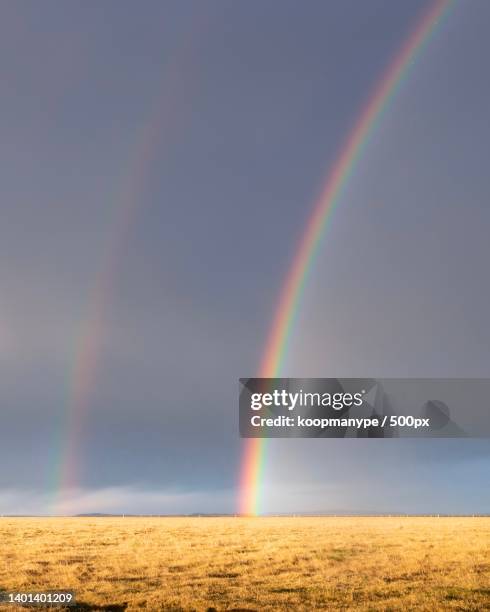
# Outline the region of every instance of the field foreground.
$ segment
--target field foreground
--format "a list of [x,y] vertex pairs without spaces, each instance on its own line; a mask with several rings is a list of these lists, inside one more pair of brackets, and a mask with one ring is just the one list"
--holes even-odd
[[[301,517],[295,518],[197,518],[0,518],[1,563],[0,568],[0,590],[33,591],[51,589],[71,589],[76,591],[79,610],[255,610],[305,610],[328,609],[385,610],[490,610],[490,518]],[[14,610],[12,606],[0,606],[2,610]]]

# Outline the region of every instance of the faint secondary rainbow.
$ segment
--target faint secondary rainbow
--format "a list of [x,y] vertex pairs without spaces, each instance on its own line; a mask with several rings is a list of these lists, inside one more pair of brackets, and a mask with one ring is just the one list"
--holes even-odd
[[57,514],[64,514],[71,511],[71,494],[81,487],[83,458],[82,450],[93,394],[96,387],[104,344],[108,334],[109,320],[115,292],[124,262],[126,245],[139,210],[143,204],[146,187],[158,149],[164,146],[166,152],[170,151],[181,127],[179,110],[183,93],[189,96],[195,82],[189,78],[196,50],[195,43],[199,41],[214,14],[200,11],[193,15],[191,25],[185,37],[162,65],[162,71],[160,87],[149,113],[143,120],[130,155],[127,171],[123,177],[113,208],[113,215],[103,252],[103,257],[87,302],[87,310],[75,343],[73,357],[69,374],[67,403],[58,428],[58,439],[54,445],[55,465],[51,486],[53,491],[52,511]]
[[[434,0],[418,22],[374,87],[371,95],[358,116],[329,172],[321,194],[308,220],[284,282],[259,371],[259,377],[272,378],[280,375],[294,324],[308,277],[333,211],[372,133],[376,128],[384,111],[393,99],[412,64],[421,53],[441,19],[447,12],[454,0]],[[266,457],[267,439],[250,439],[245,442],[240,488],[240,514],[257,515],[261,513],[261,497],[262,475]]]

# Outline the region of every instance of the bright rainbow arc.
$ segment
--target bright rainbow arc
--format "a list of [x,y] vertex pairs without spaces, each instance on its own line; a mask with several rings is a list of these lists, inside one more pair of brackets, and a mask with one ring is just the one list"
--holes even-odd
[[[441,19],[447,12],[454,0],[435,0],[410,34],[378,82],[350,132],[328,176],[321,194],[313,209],[285,280],[259,372],[260,377],[271,378],[280,376],[292,331],[306,283],[328,223],[344,188],[372,133],[376,128],[383,113],[396,94],[401,83],[413,63],[421,53]],[[246,515],[260,515],[262,475],[268,439],[253,438],[246,441],[242,465],[242,475],[240,487],[240,513]]]

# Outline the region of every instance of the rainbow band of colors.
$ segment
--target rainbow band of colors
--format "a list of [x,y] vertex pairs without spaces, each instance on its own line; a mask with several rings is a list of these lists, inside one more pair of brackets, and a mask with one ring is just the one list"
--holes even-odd
[[[421,53],[441,19],[447,12],[454,0],[435,0],[424,14],[377,83],[367,103],[362,109],[327,177],[322,193],[314,207],[303,234],[284,283],[259,372],[260,377],[271,378],[280,376],[290,338],[307,280],[332,214],[349,179],[372,133],[378,125],[384,111],[392,101],[412,64]],[[267,439],[250,439],[245,442],[240,489],[240,513],[246,515],[259,515],[261,511],[261,496],[262,476],[266,457]]]

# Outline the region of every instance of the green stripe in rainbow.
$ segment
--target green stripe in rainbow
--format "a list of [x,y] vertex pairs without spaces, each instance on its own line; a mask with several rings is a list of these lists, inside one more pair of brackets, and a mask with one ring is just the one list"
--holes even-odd
[[[358,117],[346,140],[334,165],[329,173],[321,195],[314,207],[285,280],[259,372],[260,377],[271,378],[280,376],[287,349],[307,280],[332,214],[349,179],[373,132],[378,125],[384,111],[392,101],[412,64],[421,53],[441,19],[447,12],[454,0],[435,0],[413,30],[375,87],[371,96]],[[265,464],[267,439],[248,439],[245,444],[240,491],[240,514],[257,515],[261,513],[261,496],[262,474]]]

